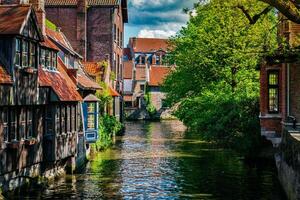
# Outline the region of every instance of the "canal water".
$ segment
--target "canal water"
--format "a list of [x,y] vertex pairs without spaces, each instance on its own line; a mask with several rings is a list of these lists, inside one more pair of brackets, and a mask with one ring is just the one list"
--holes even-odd
[[116,139],[116,144],[110,149],[101,153],[94,154],[84,173],[65,177],[57,181],[46,190],[33,189],[11,197],[17,199],[141,199],[166,199],[170,200],[185,199],[222,200],[281,200],[285,198],[276,176],[276,170],[273,163],[259,163],[248,165],[237,155],[230,151],[217,148],[210,144],[204,143],[195,136],[185,133],[185,128],[179,121],[168,121],[164,122],[127,122],[125,135]]

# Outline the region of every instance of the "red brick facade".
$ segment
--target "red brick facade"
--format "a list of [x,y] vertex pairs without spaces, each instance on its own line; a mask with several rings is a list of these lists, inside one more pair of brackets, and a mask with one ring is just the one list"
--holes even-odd
[[[262,135],[282,134],[281,133],[284,127],[294,127],[300,125],[298,122],[300,122],[300,95],[299,91],[300,81],[300,64],[296,57],[291,56],[287,57],[282,54],[277,55],[272,57],[267,58],[265,62],[261,67],[260,76],[260,84],[261,88],[260,93],[260,111],[261,131]],[[291,22],[286,20],[282,20],[279,26],[278,31],[278,35],[285,38],[290,47],[294,47],[299,46],[298,40],[300,32],[300,25]],[[277,113],[271,112],[269,110],[269,89],[269,85],[268,74],[273,71],[278,72],[278,107],[279,109]]]

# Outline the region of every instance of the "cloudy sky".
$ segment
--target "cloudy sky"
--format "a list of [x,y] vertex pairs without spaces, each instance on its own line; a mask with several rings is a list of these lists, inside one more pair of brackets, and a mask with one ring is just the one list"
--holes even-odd
[[183,8],[192,8],[194,3],[199,0],[128,0],[128,6],[129,22],[126,26],[125,31],[125,45],[127,45],[129,37],[152,37],[167,38],[175,34],[181,27],[185,25],[188,19],[188,15],[182,12]]

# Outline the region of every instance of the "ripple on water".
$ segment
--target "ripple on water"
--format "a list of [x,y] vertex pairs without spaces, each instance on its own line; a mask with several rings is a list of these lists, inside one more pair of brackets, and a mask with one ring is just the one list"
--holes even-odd
[[162,123],[156,122],[152,123],[146,122],[130,122],[126,124],[126,132],[124,137],[118,137],[115,146],[107,151],[95,154],[83,174],[65,177],[44,191],[38,191],[32,188],[31,192],[23,193],[23,198],[60,199],[164,199],[172,200],[183,199],[226,200],[236,200],[240,199],[253,200],[280,200],[285,199],[276,177],[276,171],[273,165],[259,164],[254,167],[248,166],[241,161],[239,157],[232,152],[216,148],[213,144],[205,143],[198,139],[197,135],[185,135],[186,128],[179,121],[167,121]]

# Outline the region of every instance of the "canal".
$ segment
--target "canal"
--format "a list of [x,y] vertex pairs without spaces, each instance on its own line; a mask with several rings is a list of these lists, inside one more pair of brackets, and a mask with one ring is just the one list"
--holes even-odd
[[251,200],[281,200],[285,198],[276,176],[276,170],[273,163],[263,163],[247,164],[233,152],[217,148],[210,144],[204,143],[195,136],[187,134],[183,125],[176,121],[168,121],[164,122],[127,122],[125,135],[116,139],[116,144],[110,149],[104,152],[94,154],[84,173],[65,177],[57,181],[46,190],[33,189],[11,197],[15,199],[134,199],[192,199],[215,200],[236,200],[240,199]]

